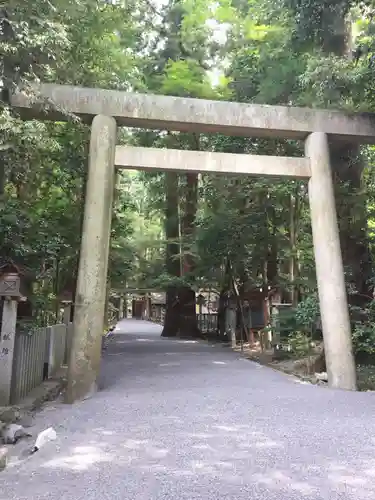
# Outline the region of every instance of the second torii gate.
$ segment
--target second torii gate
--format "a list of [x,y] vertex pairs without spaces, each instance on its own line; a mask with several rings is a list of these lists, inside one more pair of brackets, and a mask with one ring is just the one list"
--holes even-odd
[[[54,106],[44,113],[29,96],[21,93],[12,96],[11,104],[18,109],[24,119],[34,118],[54,120],[66,120],[66,113],[75,114],[91,124],[90,154],[74,322],[74,336],[69,371],[66,401],[71,402],[84,397],[95,388],[100,362],[100,349],[103,326],[115,168],[170,170],[186,172],[225,173],[309,179],[309,196],[317,279],[329,384],[333,387],[351,390],[356,390],[355,366],[352,350],[351,334],[329,154],[328,135],[340,140],[363,143],[375,143],[375,120],[373,115],[367,114],[350,115],[338,112],[289,107],[256,105],[217,101],[137,94],[114,91],[54,85],[43,85],[39,88],[40,96],[53,102]],[[277,137],[305,140],[305,158],[295,158],[159,149],[116,147],[117,126],[127,126],[201,133],[222,133],[228,135],[255,137]]]

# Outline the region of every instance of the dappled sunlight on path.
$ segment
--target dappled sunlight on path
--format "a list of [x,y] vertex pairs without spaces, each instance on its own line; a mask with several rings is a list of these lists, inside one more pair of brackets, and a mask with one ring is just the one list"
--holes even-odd
[[153,325],[149,334],[147,322],[138,322],[135,332],[131,331],[132,322],[126,322],[104,355],[101,378],[102,390],[94,397],[71,407],[57,402],[50,405],[37,417],[34,432],[52,425],[57,431],[58,439],[30,457],[22,457],[22,445],[17,448],[19,459],[14,458],[0,478],[0,499],[81,500],[116,499],[120,500],[205,499],[247,500],[251,498],[268,500],[333,499],[367,500],[375,498],[375,447],[374,396],[370,393],[351,393],[298,384],[292,378],[247,361],[225,348],[202,343],[160,338],[157,325]]

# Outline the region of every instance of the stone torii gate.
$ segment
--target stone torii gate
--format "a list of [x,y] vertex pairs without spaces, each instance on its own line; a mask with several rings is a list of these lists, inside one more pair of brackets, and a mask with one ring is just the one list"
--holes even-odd
[[[35,99],[21,93],[11,96],[11,103],[24,119],[67,120],[67,114],[75,114],[91,125],[90,155],[74,320],[74,337],[68,375],[66,402],[70,403],[86,396],[95,388],[100,362],[100,349],[103,326],[115,168],[170,170],[186,172],[225,173],[310,179],[308,185],[317,279],[329,384],[333,387],[351,390],[356,390],[356,379],[346,292],[329,155],[328,136],[338,140],[361,143],[375,143],[375,115],[363,114],[350,115],[339,112],[290,107],[271,106],[138,94],[115,91],[43,84],[38,90],[42,98],[53,103],[46,111],[35,105]],[[117,126],[123,126],[202,133],[220,133],[228,135],[252,137],[274,137],[305,140],[305,158],[275,157],[193,151],[139,148],[116,146]]]

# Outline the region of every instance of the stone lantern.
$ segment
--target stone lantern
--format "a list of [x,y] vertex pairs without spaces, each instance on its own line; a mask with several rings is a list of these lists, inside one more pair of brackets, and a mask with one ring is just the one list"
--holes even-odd
[[9,260],[0,262],[0,301],[1,322],[0,345],[0,405],[7,405],[10,403],[11,389],[11,383],[14,351],[16,330],[18,301],[27,301],[26,294],[25,285],[23,281],[24,273],[19,267]]
[[21,287],[24,288],[21,284],[21,273],[20,269],[16,265],[11,262],[7,262],[0,265],[0,297],[6,300],[19,300],[23,295],[21,292]]

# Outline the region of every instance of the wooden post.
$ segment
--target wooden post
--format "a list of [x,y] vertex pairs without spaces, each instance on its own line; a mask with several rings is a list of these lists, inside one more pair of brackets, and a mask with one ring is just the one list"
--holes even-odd
[[232,345],[232,348],[235,348],[237,343],[236,340],[236,312],[237,314],[236,308],[236,304],[233,304],[233,302],[229,302],[228,306],[226,309],[226,316],[225,320],[226,323],[225,330],[229,337],[230,337]]
[[5,406],[10,404],[11,396],[11,387],[14,352],[16,330],[17,312],[17,300],[9,299],[6,298],[3,302],[3,307],[1,328],[0,351],[0,404]]
[[118,320],[120,320],[124,318],[124,297],[121,293],[119,300],[118,316]]
[[69,361],[72,343],[73,327],[71,323],[72,305],[72,303],[64,303],[63,320],[63,322],[66,326],[66,334],[65,347],[64,364],[67,365]]
[[279,308],[275,305],[273,305],[272,308],[272,341],[274,346],[279,345],[280,345],[281,341],[280,327],[279,316]]
[[70,303],[66,303],[64,304],[63,319],[63,323],[67,325],[70,323],[71,314],[72,304]]
[[[124,295],[124,299],[123,312],[124,310],[123,318],[128,318],[128,311],[129,299],[129,295],[127,294]],[[130,297],[130,305],[131,303],[131,295]]]
[[151,317],[150,310],[150,294],[147,292],[145,295],[145,315],[144,319],[148,321],[150,320],[150,315]]
[[50,326],[46,327],[47,345],[48,347],[45,354],[45,363],[47,363],[48,367],[48,378],[50,378],[51,374],[55,367],[55,351],[56,337],[56,333],[54,327]]

